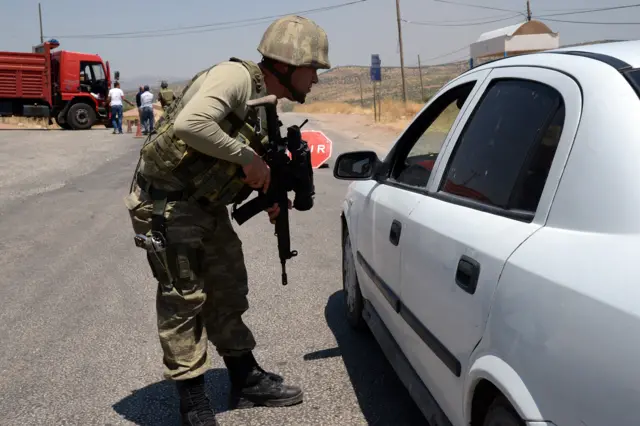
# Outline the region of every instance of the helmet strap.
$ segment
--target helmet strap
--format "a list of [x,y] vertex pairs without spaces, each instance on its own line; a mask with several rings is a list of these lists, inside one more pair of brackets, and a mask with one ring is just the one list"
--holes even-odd
[[263,58],[262,64],[270,73],[274,75],[279,82],[290,92],[295,101],[302,104],[305,102],[305,95],[294,88],[292,82],[292,75],[295,71],[296,68],[294,66],[288,65],[288,70],[285,74],[277,70],[276,69],[273,62],[267,58]]

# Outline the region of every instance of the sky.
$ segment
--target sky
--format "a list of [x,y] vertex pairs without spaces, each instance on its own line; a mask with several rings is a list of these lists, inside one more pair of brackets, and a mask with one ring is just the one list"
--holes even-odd
[[[373,54],[379,54],[383,66],[400,66],[400,58],[395,0],[155,0],[113,0],[101,1],[69,0],[0,0],[0,51],[28,51],[40,41],[38,3],[41,3],[44,39],[55,38],[60,42],[60,49],[99,54],[105,61],[109,59],[112,71],[119,70],[123,84],[158,84],[143,80],[164,78],[170,81],[188,79],[202,69],[233,56],[258,61],[261,55],[256,50],[263,33],[276,16],[357,1],[341,8],[299,14],[312,19],[325,29],[329,38],[329,53],[332,66],[369,65]],[[525,18],[509,11],[526,12],[526,0],[445,0],[455,3],[466,3],[480,7],[471,7],[434,0],[400,0],[401,18],[410,22],[402,22],[402,32],[405,66],[417,66],[419,54],[423,65],[440,64],[468,58],[468,46],[483,33],[520,22]],[[566,44],[601,39],[640,39],[640,7],[593,13],[547,16],[570,11],[634,4],[632,0],[531,0],[532,13],[560,34],[560,44]],[[174,31],[172,35],[154,33],[150,31],[271,17],[258,21],[204,27],[198,29]],[[551,19],[598,22],[638,22],[634,25],[584,24],[546,21],[544,15]],[[107,37],[99,35],[148,31],[142,35]],[[487,10],[481,6],[507,10]]]

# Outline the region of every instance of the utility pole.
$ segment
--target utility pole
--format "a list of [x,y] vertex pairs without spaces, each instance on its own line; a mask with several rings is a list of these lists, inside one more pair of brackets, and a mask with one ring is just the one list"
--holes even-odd
[[43,36],[42,17],[41,9],[41,5],[42,4],[38,3],[39,17],[40,35],[40,39],[42,44],[44,41]]
[[402,81],[403,97],[403,101],[406,105],[407,97],[404,69],[403,46],[402,40],[401,23],[401,18],[399,0],[396,0],[397,20],[398,29],[399,47],[400,52],[401,72]]
[[421,90],[421,103],[425,103],[424,88],[422,76],[421,67],[420,56],[418,53],[418,59],[419,71]]
[[530,0],[527,0],[527,21],[531,21],[531,15]]

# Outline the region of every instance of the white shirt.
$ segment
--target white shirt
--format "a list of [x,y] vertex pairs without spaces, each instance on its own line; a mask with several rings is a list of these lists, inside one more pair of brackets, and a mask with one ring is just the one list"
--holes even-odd
[[111,100],[110,102],[110,106],[112,106],[123,105],[123,101],[124,95],[123,91],[119,88],[111,88],[109,91],[109,96]]
[[151,92],[147,91],[146,91],[141,94],[140,100],[141,98],[141,107],[152,107],[153,105],[153,96],[154,96]]

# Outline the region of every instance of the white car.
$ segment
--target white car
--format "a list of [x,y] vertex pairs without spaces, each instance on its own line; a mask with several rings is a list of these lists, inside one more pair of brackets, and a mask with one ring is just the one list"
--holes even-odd
[[340,154],[334,165],[335,178],[352,180],[343,203],[341,220],[343,233],[343,279],[347,320],[356,328],[368,326],[431,426],[446,424],[461,426],[639,426],[640,420],[640,190],[640,40],[564,48],[501,59],[473,68],[446,84],[415,117],[382,161],[371,150]]

